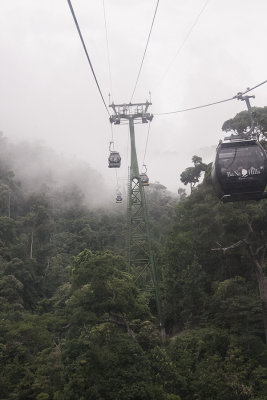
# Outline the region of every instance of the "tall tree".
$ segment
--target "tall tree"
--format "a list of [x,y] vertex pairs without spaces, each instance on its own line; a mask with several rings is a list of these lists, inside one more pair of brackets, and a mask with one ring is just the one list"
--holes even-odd
[[[251,129],[251,119],[249,115],[248,111],[242,111],[235,116],[235,117],[228,120],[223,123],[222,128],[223,131],[228,132],[233,131],[233,133],[245,137],[247,132]],[[258,139],[266,142],[267,138],[267,106],[263,107],[256,107],[252,108],[255,121],[255,133]]]
[[189,167],[187,168],[181,173],[180,178],[181,182],[185,184],[186,186],[189,182],[191,192],[193,191],[192,190],[199,181],[201,176],[201,173],[206,170],[207,165],[206,164],[202,162],[202,158],[198,156],[195,155],[192,157],[192,161],[194,165],[194,167]]

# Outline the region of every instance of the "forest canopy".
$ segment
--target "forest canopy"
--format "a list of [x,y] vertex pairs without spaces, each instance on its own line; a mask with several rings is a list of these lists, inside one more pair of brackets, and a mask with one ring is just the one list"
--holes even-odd
[[[40,179],[36,170],[31,177],[28,173],[36,162],[35,153],[37,149],[26,144],[12,147],[2,135],[0,141],[0,353],[0,399],[7,400],[91,400],[265,400],[267,395],[266,292],[267,201],[221,204],[217,198],[211,185],[210,166],[203,163],[200,157],[194,156],[191,171],[194,177],[192,193],[187,196],[184,192],[178,197],[171,194],[159,183],[146,187],[153,250],[155,256],[166,338],[163,342],[159,327],[153,290],[142,290],[134,273],[129,268],[127,260],[127,216],[115,207],[98,206],[85,200],[95,189],[95,180],[102,180],[89,166],[83,166],[88,186],[83,192],[83,185],[57,185],[58,180],[64,181],[58,170],[45,171]],[[18,159],[14,155],[24,150],[31,163],[19,172]],[[43,159],[49,157],[53,160],[53,152],[42,149]],[[227,128],[238,130],[234,122],[227,121]],[[203,181],[197,185],[201,172],[204,176]],[[76,176],[74,172],[71,179],[76,183]]]

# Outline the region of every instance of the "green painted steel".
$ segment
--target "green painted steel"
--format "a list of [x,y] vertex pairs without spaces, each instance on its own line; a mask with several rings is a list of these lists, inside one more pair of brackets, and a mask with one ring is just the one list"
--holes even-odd
[[[141,183],[136,150],[134,123],[135,119],[140,119],[144,124],[148,120],[152,120],[153,116],[147,113],[147,109],[150,103],[145,103],[116,105],[112,104],[111,106],[115,112],[115,115],[111,117],[110,122],[117,123],[122,119],[129,120],[131,151],[131,163],[128,175],[128,205],[127,209],[128,227],[128,258],[129,268],[136,278],[136,281],[141,290],[145,290],[151,291],[151,281],[153,285],[160,327],[162,332],[164,331],[157,277],[151,242],[148,213],[144,187]],[[133,112],[133,107],[136,107]]]

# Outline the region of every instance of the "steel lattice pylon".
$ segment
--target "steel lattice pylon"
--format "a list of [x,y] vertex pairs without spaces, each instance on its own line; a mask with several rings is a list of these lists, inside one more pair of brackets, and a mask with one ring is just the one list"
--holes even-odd
[[132,270],[133,269],[138,277],[142,274],[146,267],[151,267],[151,262],[152,252],[150,248],[150,237],[148,224],[146,200],[145,197],[144,188],[141,183],[137,159],[135,144],[135,140],[134,123],[133,119],[129,119],[131,146],[131,164],[129,176],[128,195],[128,244],[129,264]]
[[129,104],[122,104],[120,105],[110,104],[116,114],[110,117],[110,123],[119,124],[121,120],[128,120],[130,131],[131,155],[131,165],[129,170],[128,185],[128,207],[127,211],[128,221],[128,257],[129,267],[131,271],[135,276],[140,286],[144,290],[152,286],[154,290],[159,321],[162,331],[162,337],[164,330],[162,320],[161,310],[156,272],[150,237],[147,207],[144,189],[140,179],[135,142],[134,121],[138,119],[145,123],[152,120],[153,116],[147,113],[148,106],[152,103],[146,102],[147,103]]

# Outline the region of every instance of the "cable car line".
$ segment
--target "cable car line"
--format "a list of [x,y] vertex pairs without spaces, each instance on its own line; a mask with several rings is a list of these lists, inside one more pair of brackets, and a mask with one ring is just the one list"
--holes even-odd
[[130,141],[130,128],[128,123],[128,128],[127,143],[127,148],[126,153],[127,151],[126,164],[128,167],[129,163],[128,165],[129,158],[130,153],[129,150],[130,145],[129,147]]
[[[93,67],[86,47],[79,25],[77,20],[70,0],[67,0],[72,15],[82,44],[88,61],[96,83],[99,92],[105,107],[110,117],[110,114],[105,101],[101,90]],[[110,152],[109,161],[109,168],[115,168],[116,175],[117,193],[118,191],[118,178],[116,168],[120,167],[120,161],[121,159],[119,153],[111,149],[111,144],[114,148],[113,127],[111,123],[111,140],[109,148]],[[103,5],[105,25],[107,49],[108,55],[109,73],[111,89],[112,90],[111,72],[110,63],[109,51],[107,33],[107,29],[105,11],[105,5],[103,0]],[[121,202],[123,198],[118,199],[118,192],[117,194],[116,201]]]
[[[105,4],[105,0],[103,0],[102,5],[103,3],[103,11],[104,17],[105,31],[106,45],[108,62],[109,78],[110,89],[111,95],[109,92],[109,105],[110,103],[110,97],[113,93],[112,77],[111,72],[111,68],[110,55],[109,46],[108,35],[107,24],[106,13]],[[122,202],[122,198],[121,194],[119,190],[119,184],[118,179],[117,168],[115,168],[115,172],[116,190],[116,196],[115,200],[117,204]],[[110,147],[112,142],[114,148],[114,137],[113,124],[110,124],[111,130],[111,138]]]
[[206,8],[208,4],[209,0],[205,0],[207,1],[205,2],[197,16],[192,25],[188,31],[177,51],[175,55],[171,61],[163,74],[161,78],[157,83],[156,86],[158,86],[164,79],[173,63],[180,53],[184,46],[186,42],[189,38],[191,34],[198,22],[202,14]]
[[[243,95],[253,90],[266,83],[267,81],[266,79],[265,81],[264,81],[257,85],[252,88],[246,88],[248,89],[244,92],[240,93],[242,95]],[[238,94],[234,97],[237,97],[239,94]]]
[[151,121],[149,121],[147,136],[145,148],[143,159],[143,163],[142,163],[144,166],[146,154],[147,150],[148,140],[150,132]]
[[[78,32],[81,41],[89,64],[100,95],[107,112],[110,117],[110,113],[107,106],[105,101],[99,84],[91,61],[83,38],[73,7],[71,3],[71,0],[67,0],[70,10]],[[249,88],[245,91],[234,96],[230,98],[211,103],[189,108],[167,112],[158,113],[154,113],[154,115],[167,115],[184,112],[207,107],[226,102],[236,99],[239,95],[243,95],[253,90],[266,83],[267,79],[252,88]],[[131,102],[135,92],[140,75],[149,42],[157,11],[159,3],[159,0],[157,0],[156,8],[155,9],[151,26],[143,56],[133,91],[130,102]],[[205,9],[209,1],[207,0],[197,17],[186,38],[187,39],[198,21],[201,15]],[[103,0],[103,4],[105,24],[107,46],[108,48],[107,28],[105,10],[105,4]],[[109,50],[108,52],[109,65],[110,79],[111,77],[110,63]],[[112,132],[112,138],[113,136],[113,130]]]
[[[252,88],[248,88],[243,92],[238,93],[232,97],[218,101],[198,106],[180,110],[160,113],[155,113],[155,115],[169,115],[203,108],[234,100],[245,100],[250,114],[251,122],[251,128],[247,134],[248,137],[233,138],[224,138],[231,141],[229,143],[220,141],[211,173],[212,182],[218,197],[224,202],[229,202],[245,200],[259,200],[267,198],[267,192],[265,192],[267,180],[267,153],[254,135],[255,122],[252,110],[248,99],[255,96],[243,96],[267,82],[267,79]],[[129,193],[132,201],[131,206],[135,206],[136,199],[139,200],[138,207],[145,203],[144,190],[143,186],[149,186],[149,180],[145,163],[146,154],[150,129],[149,123],[144,155],[143,164],[146,170],[143,172],[139,175],[137,159],[134,140],[134,129],[133,116],[127,117],[123,114],[124,118],[129,119],[129,123],[131,138],[134,144],[134,163],[131,158],[131,186],[129,186]],[[105,101],[94,70],[80,29],[70,0],[67,0],[74,21],[101,98],[108,114],[110,118],[110,122],[116,123],[117,118],[111,116]],[[116,196],[116,203],[122,203],[122,197],[119,190],[118,177],[116,169],[120,167],[121,163],[121,158],[119,153],[114,150],[113,131],[111,126],[112,141],[110,142],[108,164],[108,168],[115,168],[116,181],[117,185]],[[132,106],[131,102],[135,92],[141,72],[160,0],[157,0],[153,18],[145,49],[130,102],[128,106]],[[152,272],[152,281],[155,274],[149,234],[146,206],[145,204],[143,211],[148,243],[149,259],[146,259],[146,263],[151,264]],[[109,66],[110,82],[111,84],[111,73],[105,11],[105,4],[103,0],[103,5]],[[200,13],[196,23],[209,1],[207,0]],[[157,294],[157,286],[153,280],[155,287],[156,299],[159,301]],[[112,102],[116,114],[116,106]],[[147,107],[150,103],[144,103]],[[138,113],[136,118],[141,116]],[[133,169],[136,174],[133,174]]]
[[105,4],[105,0],[103,0],[103,11],[104,15],[105,29],[106,42],[107,52],[108,59],[109,77],[110,84],[111,96],[113,93],[113,88],[112,84],[111,69],[110,55],[109,46],[108,38],[107,23],[106,15]]
[[144,186],[149,186],[149,178],[147,174],[147,168],[145,163],[145,159],[147,150],[148,142],[150,131],[151,121],[149,121],[149,123],[148,128],[146,141],[144,153],[142,166],[142,170],[140,174],[140,181],[143,187]]
[[122,201],[122,197],[121,193],[119,189],[119,184],[118,180],[117,169],[115,169],[116,179],[116,203],[121,203]]
[[117,168],[115,168],[115,172],[116,184],[116,195],[115,202],[118,203],[122,203],[123,197],[122,199],[122,195],[120,191],[119,183],[118,179]]
[[145,57],[149,42],[151,34],[155,19],[159,3],[159,0],[157,0],[156,8],[155,9],[151,26],[149,34],[147,40],[146,45],[142,59],[140,67],[138,73],[137,77],[133,91],[130,101],[131,104],[133,97],[134,96],[137,85],[139,79],[143,64]]
[[110,124],[111,128],[111,135],[112,143],[114,140],[114,135],[113,128],[112,124]]
[[77,20],[70,0],[67,0],[71,13],[77,29],[78,33],[84,49],[86,56],[88,61],[97,86],[99,92],[102,99],[104,105],[110,117],[110,113],[107,106],[105,101],[101,90],[92,64],[86,47],[79,25]]
[[207,107],[221,103],[230,101],[236,98],[236,96],[233,97],[219,101],[203,105],[190,108],[184,109],[168,112],[158,113],[154,113],[154,115],[166,115],[171,114],[180,113],[193,110]]
[[185,109],[178,110],[174,111],[158,113],[154,113],[154,115],[167,115],[171,114],[180,113],[197,109],[199,109],[211,106],[222,103],[230,101],[236,99],[241,95],[245,94],[266,83],[267,81],[266,79],[265,81],[264,81],[257,85],[252,88],[248,88],[245,92],[241,92],[234,96],[230,98],[207,104],[189,108]]

